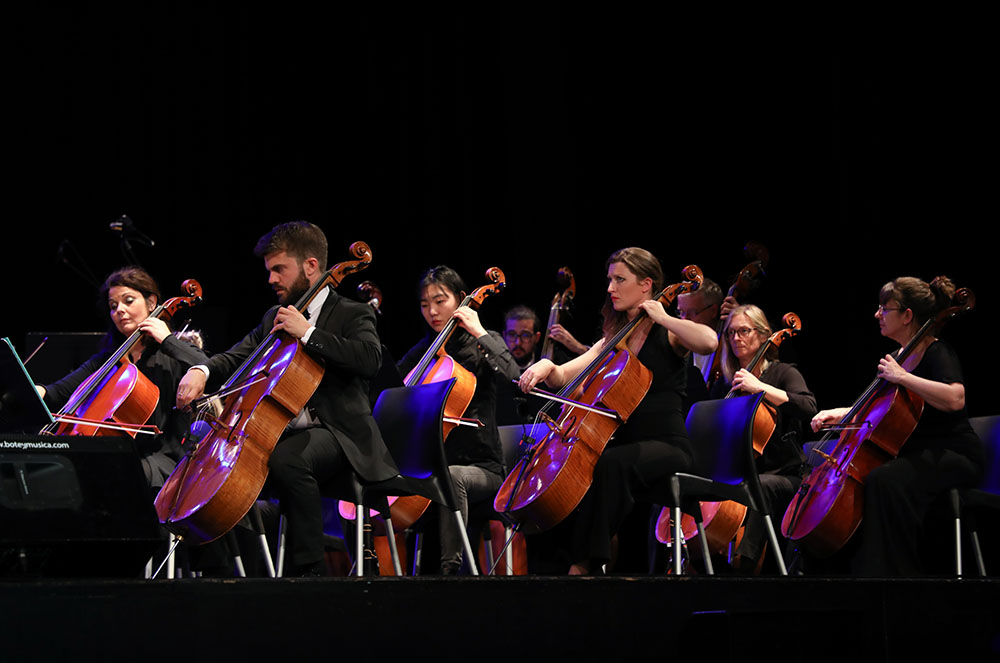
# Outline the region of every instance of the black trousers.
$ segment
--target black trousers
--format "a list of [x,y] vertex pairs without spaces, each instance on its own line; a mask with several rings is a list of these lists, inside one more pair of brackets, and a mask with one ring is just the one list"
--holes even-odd
[[926,448],[918,452],[896,458],[873,470],[866,478],[864,516],[859,529],[861,540],[852,561],[852,570],[857,575],[874,577],[921,575],[923,570],[919,552],[922,526],[929,507],[936,497],[950,488],[974,485],[979,479],[982,470],[976,462],[952,450]]
[[646,496],[649,490],[673,473],[688,470],[693,460],[686,450],[667,441],[648,440],[627,443],[605,449],[595,466],[592,485],[578,507],[572,540],[572,551],[574,562],[590,560],[599,564],[608,562],[611,558],[611,537],[616,534],[638,498]]
[[[784,546],[780,526],[785,512],[801,483],[801,477],[796,474],[792,475],[761,473],[759,477],[762,492],[769,507],[769,513],[780,544]],[[757,563],[768,541],[765,519],[761,513],[748,509],[746,517],[744,534],[740,545],[735,552],[749,562]]]
[[320,484],[349,467],[348,461],[330,430],[320,427],[285,432],[270,456],[268,486],[279,497],[281,509],[286,517],[288,549],[292,563],[297,566],[306,566],[320,561],[323,557],[323,529]]

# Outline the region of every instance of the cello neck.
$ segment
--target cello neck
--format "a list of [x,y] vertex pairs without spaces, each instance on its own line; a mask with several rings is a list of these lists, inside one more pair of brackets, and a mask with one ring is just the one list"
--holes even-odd
[[[943,322],[939,316],[927,320],[917,332],[895,356],[896,361],[901,364],[913,353],[930,332]],[[887,382],[884,378],[876,377],[840,421],[837,428],[851,422],[854,418],[880,390]],[[821,443],[840,436],[835,427],[834,431],[830,431],[821,439]]]
[[[339,286],[344,277],[352,273],[363,270],[369,266],[373,260],[372,253],[368,245],[364,241],[353,242],[348,251],[354,255],[356,259],[342,262],[335,265],[325,272],[299,299],[295,305],[296,310],[303,311],[322,289],[328,286],[335,289]],[[238,382],[243,380],[248,369],[255,364],[263,352],[270,347],[269,341],[273,334],[273,330],[268,332],[255,349],[224,384],[222,389],[227,389]]]
[[549,331],[552,326],[560,322],[560,315],[563,308],[560,296],[558,294],[553,302],[549,313],[544,340],[540,357],[542,359],[552,359],[554,351],[554,344]]
[[[411,373],[409,379],[405,382],[405,386],[414,386],[422,383],[427,371],[433,363],[439,352],[441,352],[456,329],[458,324],[455,318],[451,318],[445,325],[427,350],[421,358],[417,365]],[[462,305],[468,305],[469,296],[463,301]]]
[[[581,384],[615,352],[625,348],[628,338],[638,327],[641,323],[649,319],[645,311],[640,309],[636,316],[630,320],[617,331],[614,336],[607,340],[598,356],[557,394],[565,398],[571,394]],[[668,306],[679,293],[672,290],[678,286],[669,286],[661,291],[654,299],[662,301]]]
[[[127,357],[134,346],[141,338],[143,333],[137,328],[102,365],[98,370],[88,377],[89,383],[86,389],[80,392],[77,398],[68,402],[57,414],[61,416],[71,415],[83,404],[87,402],[94,393],[101,385],[104,379],[121,361]],[[165,310],[164,305],[158,305],[148,316],[160,318]],[[47,432],[50,427],[53,431],[59,423],[47,425],[43,430]]]
[[[636,329],[639,324],[648,319],[648,315],[641,308],[637,315],[621,327],[612,338],[607,339],[598,356],[576,376],[561,389],[558,395],[562,397],[568,396],[611,356],[615,352],[619,350],[627,350],[625,344],[630,334]],[[681,294],[695,291],[701,284],[704,278],[701,271],[696,265],[689,265],[682,270],[682,277],[687,280],[667,286],[660,291],[654,298],[665,306],[669,306]]]
[[[752,374],[754,374],[754,372],[763,359],[766,352],[772,343],[772,340],[769,338],[759,347],[754,356],[748,364],[746,370]],[[743,391],[736,389],[731,389],[724,398],[733,398],[741,394]]]
[[[409,375],[405,383],[406,387],[421,384],[427,371],[439,354],[444,354],[443,349],[458,325],[458,321],[453,317],[447,321],[441,331]],[[501,291],[505,285],[505,277],[502,271],[496,267],[492,267],[487,270],[486,276],[492,283],[477,288],[469,294],[465,296],[456,309],[465,306],[477,310],[483,301],[492,294]]]

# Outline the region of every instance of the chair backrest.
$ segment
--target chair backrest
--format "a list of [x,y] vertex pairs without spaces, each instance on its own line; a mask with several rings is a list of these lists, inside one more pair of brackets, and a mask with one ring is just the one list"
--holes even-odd
[[388,388],[381,392],[373,410],[373,415],[388,449],[402,476],[423,479],[447,470],[442,443],[442,421],[445,403],[457,380],[453,379],[409,387]]
[[970,423],[985,445],[985,474],[980,489],[1000,495],[1000,415],[971,418]]
[[763,392],[753,395],[704,401],[693,404],[689,412],[686,423],[694,458],[693,473],[725,484],[736,485],[749,478],[756,484],[756,474],[753,457],[752,442],[754,416],[763,398]]

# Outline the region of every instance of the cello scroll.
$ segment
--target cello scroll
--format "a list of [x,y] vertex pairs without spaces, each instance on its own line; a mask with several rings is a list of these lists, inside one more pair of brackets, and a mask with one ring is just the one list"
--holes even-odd
[[162,312],[157,316],[164,320],[168,320],[174,316],[180,309],[195,306],[202,301],[203,292],[199,282],[194,279],[187,279],[181,285],[182,290],[187,293],[187,296],[180,296],[169,299],[162,304]]

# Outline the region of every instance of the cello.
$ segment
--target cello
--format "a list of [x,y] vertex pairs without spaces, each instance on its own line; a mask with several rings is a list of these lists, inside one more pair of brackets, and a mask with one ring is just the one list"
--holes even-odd
[[[759,285],[759,280],[765,273],[765,269],[769,261],[769,252],[764,245],[756,241],[749,241],[744,248],[744,256],[752,260],[738,274],[728,290],[726,296],[735,298],[738,302],[747,295],[755,286]],[[707,387],[711,390],[712,386],[722,375],[721,359],[723,338],[721,337],[724,320],[720,319],[715,326],[720,345],[707,363],[702,367],[702,375]]]
[[[495,511],[509,515],[524,533],[541,532],[559,523],[579,504],[592,483],[594,466],[617,427],[627,420],[646,395],[652,382],[652,373],[633,356],[627,346],[630,335],[642,325],[646,331],[652,323],[645,311],[641,311],[605,343],[598,356],[554,397],[564,405],[557,419],[553,419],[543,412],[539,415],[551,429],[542,439],[532,444],[506,477],[494,501]],[[681,294],[695,291],[704,279],[698,266],[690,265],[682,271],[683,281],[666,287],[653,298],[668,307]]]
[[[798,541],[817,557],[828,557],[842,548],[860,525],[864,510],[864,485],[867,475],[875,468],[895,458],[916,427],[923,411],[924,401],[920,396],[881,377],[877,377],[836,425],[832,425],[813,451],[821,460],[803,482],[787,509],[782,520],[782,533],[786,538]],[[923,340],[936,333],[951,318],[975,307],[975,295],[963,287],[954,293],[951,304],[926,321],[894,358],[905,369],[908,358],[918,358],[915,352]]]
[[[42,429],[41,434],[97,436],[112,436],[124,433],[134,438],[138,432],[159,433],[154,425],[151,430],[144,426],[154,411],[159,399],[159,390],[132,362],[130,353],[144,334],[137,328],[99,369],[90,375],[72,394],[66,404],[54,417],[54,422]],[[167,322],[180,310],[196,305],[202,298],[202,288],[195,279],[187,279],[181,285],[187,296],[174,297],[157,306],[149,315]]]
[[553,326],[564,322],[576,295],[576,286],[575,279],[569,267],[563,267],[557,273],[557,283],[561,289],[554,297],[550,309],[548,320],[546,324],[546,332],[541,351],[540,358],[552,360],[554,352],[555,341],[551,337],[550,331]]
[[[735,501],[718,502],[700,502],[706,540],[710,552],[723,553],[731,541],[736,549],[742,540],[743,526],[748,507]],[[777,409],[765,399],[761,403],[754,415],[753,432],[753,449],[755,457],[762,455],[765,447],[773,435],[777,424]],[[745,369],[753,374],[771,347],[778,349],[784,341],[797,335],[801,330],[801,319],[793,312],[787,312],[782,320],[786,327],[772,334],[758,349]],[[672,526],[671,509],[663,508],[657,520],[655,532],[658,541],[668,545],[672,543]],[[685,541],[691,541],[698,535],[697,524],[691,516],[684,514],[682,518],[682,529]],[[731,389],[724,398],[732,398],[744,394],[741,390]]]
[[[168,529],[192,543],[206,543],[224,535],[249,511],[267,478],[269,457],[284,429],[312,397],[324,374],[323,364],[308,354],[297,339],[282,331],[272,329],[218,392],[197,400],[199,409],[214,400],[226,397],[222,415],[208,418],[209,430],[190,454],[181,460],[153,502],[159,518]],[[355,242],[349,249],[355,259],[337,264],[320,277],[295,304],[297,310],[305,310],[309,303],[324,287],[337,287],[346,275],[365,269],[372,262],[372,253],[365,242]]]
[[[447,354],[445,346],[460,324],[455,317],[449,319],[417,363],[404,380],[404,386],[409,387],[453,379],[457,380],[445,404],[442,425],[442,440],[446,441],[447,435],[459,425],[482,426],[479,422],[468,421],[462,418],[476,391],[477,381],[475,376]],[[417,495],[389,498],[390,514],[393,524],[401,529],[409,528],[423,515],[430,504],[430,499]],[[458,307],[466,306],[477,310],[489,296],[502,292],[506,285],[505,275],[499,267],[491,267],[486,272],[486,278],[489,282],[464,297]],[[355,505],[341,500],[340,513],[343,518],[351,520],[355,517]]]

